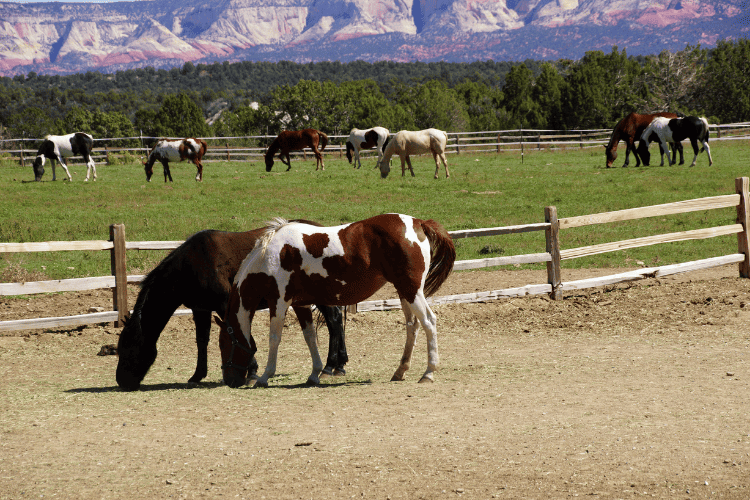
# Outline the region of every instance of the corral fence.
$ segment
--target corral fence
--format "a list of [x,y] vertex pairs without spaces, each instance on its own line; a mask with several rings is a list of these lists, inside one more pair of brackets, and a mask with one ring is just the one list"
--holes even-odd
[[[448,154],[521,152],[522,156],[525,152],[577,148],[593,148],[606,146],[612,133],[612,129],[560,130],[515,129],[509,130],[470,132],[448,132]],[[204,157],[204,163],[224,161],[261,161],[267,147],[276,136],[272,135],[221,137],[205,137],[209,149]],[[97,164],[114,164],[116,158],[133,157],[146,157],[151,147],[159,138],[140,135],[136,137],[114,138],[95,138],[95,147],[92,156]],[[0,140],[0,155],[7,155],[24,166],[35,157],[41,139],[25,138]],[[712,141],[750,140],[750,122],[727,124],[710,124]],[[344,158],[348,135],[329,135],[329,143],[323,153],[329,157]],[[301,156],[306,159],[307,151],[293,152],[291,156]],[[365,157],[375,154],[373,149],[362,153]],[[80,157],[71,158],[70,163],[83,162]],[[131,143],[131,146],[114,145]]]
[[[740,277],[750,278],[750,250],[748,198],[750,178],[742,177],[735,179],[735,194],[703,198],[597,214],[558,218],[556,206],[545,207],[545,222],[513,226],[453,231],[449,232],[453,239],[486,236],[495,236],[534,231],[544,231],[546,244],[545,252],[482,259],[457,261],[453,270],[465,270],[517,264],[546,263],[548,283],[544,284],[532,284],[516,288],[429,298],[431,304],[482,302],[505,297],[547,294],[554,300],[562,300],[564,292],[608,285],[651,277],[656,277],[738,263]],[[95,250],[110,251],[112,276],[19,283],[0,283],[0,295],[25,295],[42,293],[110,288],[113,294],[113,311],[62,317],[27,319],[0,322],[0,332],[34,329],[57,328],[104,322],[113,322],[120,327],[128,310],[127,284],[142,282],[144,275],[127,275],[126,256],[128,250],[165,250],[177,248],[183,241],[126,241],[124,224],[112,224],[108,240],[60,242],[0,243],[0,253],[20,252]],[[718,237],[737,234],[737,253],[677,264],[640,269],[628,272],[583,280],[562,282],[561,260],[569,259],[663,243]],[[559,232],[570,228],[730,207],[736,207],[736,223],[724,226],[696,229],[569,249],[560,249]],[[354,311],[386,310],[401,307],[398,299],[361,302],[353,307]],[[191,314],[190,309],[178,309],[174,315]]]

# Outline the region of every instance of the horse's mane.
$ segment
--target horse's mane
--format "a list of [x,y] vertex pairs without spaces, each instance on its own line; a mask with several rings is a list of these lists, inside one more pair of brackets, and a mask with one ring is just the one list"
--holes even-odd
[[259,253],[258,257],[264,258],[267,249],[270,242],[278,230],[291,222],[281,217],[276,217],[266,223],[266,226],[263,232],[256,242],[253,252],[257,249]]
[[273,158],[274,154],[280,149],[280,141],[278,135],[271,143],[268,147],[265,157],[266,159],[271,158]]

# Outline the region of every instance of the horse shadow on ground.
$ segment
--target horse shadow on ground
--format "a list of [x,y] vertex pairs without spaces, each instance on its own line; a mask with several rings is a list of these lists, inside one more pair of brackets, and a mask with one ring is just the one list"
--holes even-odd
[[[117,386],[72,388],[65,391],[65,393],[74,394],[83,394],[87,393],[94,394],[113,392],[143,392],[200,389],[213,389],[226,387],[223,381],[215,381],[217,382],[185,383],[141,384],[137,391],[126,391]],[[346,381],[322,383],[316,386],[312,386],[305,383],[270,385],[267,389],[320,389],[346,387],[353,387],[371,385],[372,380],[364,380],[362,381]],[[235,390],[256,390],[255,386],[245,385]],[[263,388],[257,388],[257,390],[263,390]]]

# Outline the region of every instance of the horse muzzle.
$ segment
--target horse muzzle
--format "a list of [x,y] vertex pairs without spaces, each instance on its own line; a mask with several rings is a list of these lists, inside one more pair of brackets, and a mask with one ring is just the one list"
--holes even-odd
[[238,388],[243,386],[246,381],[246,377],[233,369],[224,369],[223,372],[223,379],[225,384],[231,388]]

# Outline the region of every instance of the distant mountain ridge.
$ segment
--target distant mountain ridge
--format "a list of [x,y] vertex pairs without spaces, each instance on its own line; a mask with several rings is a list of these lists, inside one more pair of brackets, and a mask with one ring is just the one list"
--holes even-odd
[[713,46],[719,39],[749,37],[748,0],[391,0],[170,0],[94,4],[72,3],[0,3],[0,74],[10,76],[34,71],[46,74],[63,74],[94,70],[108,72],[145,66],[170,67],[181,65],[184,61],[203,62],[253,60],[290,60],[300,62],[327,60],[464,61],[581,58],[587,50],[608,50],[615,45],[631,54],[655,54],[664,49],[680,50],[689,45]]

